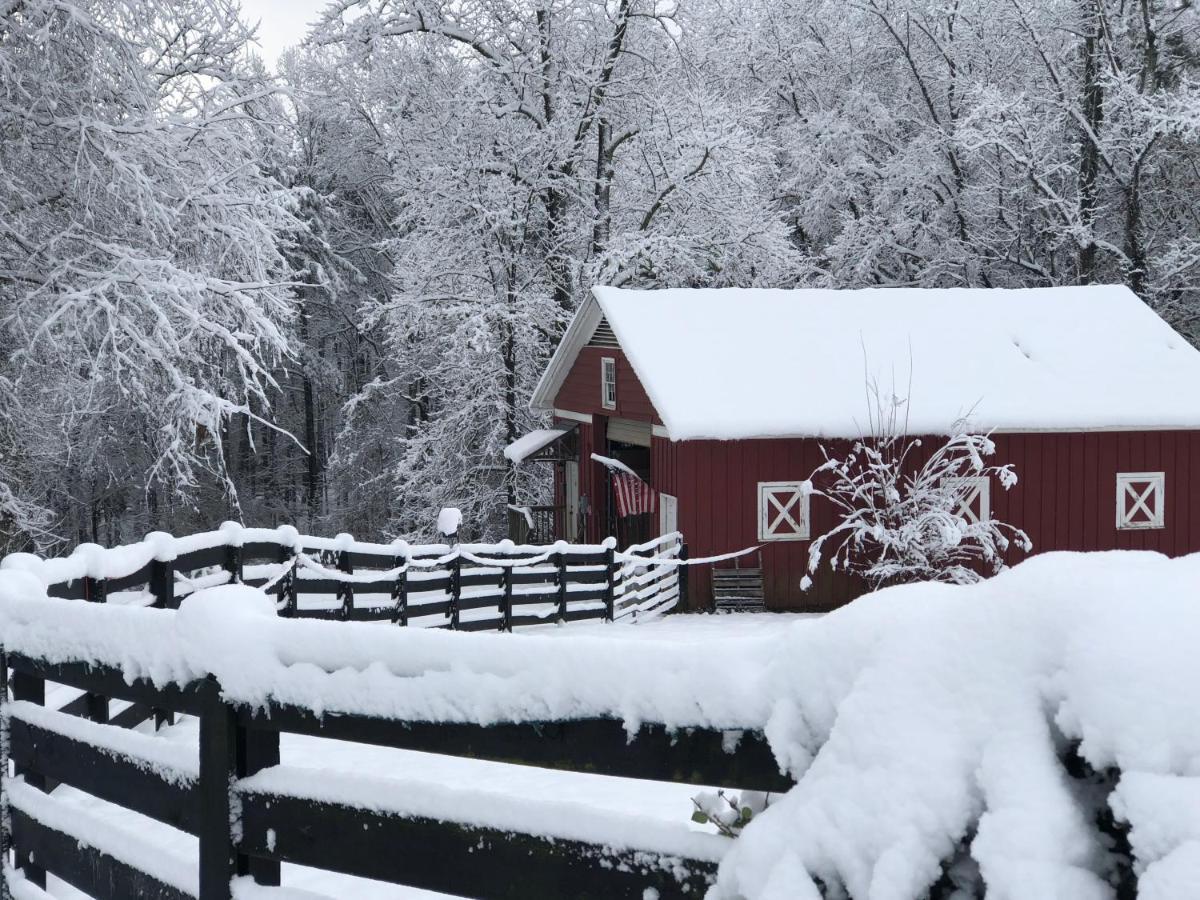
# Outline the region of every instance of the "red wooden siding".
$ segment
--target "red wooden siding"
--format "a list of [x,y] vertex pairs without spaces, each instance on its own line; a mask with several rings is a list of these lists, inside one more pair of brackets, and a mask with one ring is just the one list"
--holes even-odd
[[[991,494],[993,517],[1026,530],[1037,552],[1072,550],[1145,549],[1176,555],[1200,551],[1200,431],[1159,431],[1151,432],[1028,433],[995,435],[997,463],[1013,463],[1019,483],[1007,492],[993,479]],[[819,442],[813,439],[673,442],[655,437],[652,457],[655,488],[678,496],[679,522],[694,557],[720,554],[757,544],[757,482],[807,479],[821,461]],[[824,568],[809,593],[798,588],[807,566],[808,541],[764,543],[764,586],[770,605],[776,608],[820,610],[843,604],[862,588]],[[1116,473],[1156,471],[1165,472],[1165,528],[1120,531],[1116,527]],[[820,535],[834,525],[832,508],[819,498],[812,498],[811,534]],[[696,604],[706,602],[710,589],[707,571],[693,570]],[[925,439],[931,449],[940,439]]]
[[[660,422],[648,397],[623,352],[617,349],[585,347],[581,350],[575,363],[559,390],[554,403],[556,408],[583,413],[589,413],[641,421]],[[606,357],[615,358],[617,373],[617,391],[616,410],[604,409],[601,400],[601,359]]]

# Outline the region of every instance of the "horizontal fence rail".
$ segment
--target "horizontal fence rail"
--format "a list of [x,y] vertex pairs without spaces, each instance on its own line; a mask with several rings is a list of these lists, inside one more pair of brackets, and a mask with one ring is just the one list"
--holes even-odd
[[[761,731],[636,725],[604,716],[481,724],[400,719],[313,709],[269,700],[248,704],[225,697],[214,675],[155,682],[108,664],[50,656],[40,646],[22,653],[10,647],[0,658],[2,850],[16,863],[11,876],[44,888],[48,873],[98,899],[134,897],[230,900],[237,877],[278,886],[282,862],[465,896],[487,898],[592,897],[701,897],[713,881],[726,838],[693,834],[683,843],[598,839],[595,832],[471,819],[467,802],[436,810],[380,800],[371,781],[340,794],[329,786],[362,782],[363,773],[312,773],[280,765],[282,733],[607,776],[776,792],[790,787]],[[231,583],[260,587],[274,596],[279,616],[481,631],[592,619],[618,621],[655,616],[686,600],[687,548],[676,533],[618,552],[613,545],[386,545],[302,537],[289,530],[227,529],[183,539],[152,535],[143,545],[107,551],[94,547],[60,560],[5,562],[37,573],[52,597],[98,604],[160,607],[168,617],[195,590]],[[197,850],[182,860],[111,823],[57,793],[61,785],[193,837]],[[184,743],[155,734],[158,727],[185,716],[199,718],[199,739]],[[47,685],[55,696],[71,698],[47,706]]]

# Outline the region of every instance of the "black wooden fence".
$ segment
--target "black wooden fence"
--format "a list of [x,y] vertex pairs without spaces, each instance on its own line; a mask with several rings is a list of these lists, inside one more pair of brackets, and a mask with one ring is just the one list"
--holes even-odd
[[[231,898],[233,877],[249,876],[262,885],[278,884],[282,861],[437,891],[480,898],[639,897],[650,887],[662,897],[701,896],[716,874],[712,859],[683,859],[644,848],[622,848],[466,823],[449,811],[445,818],[401,814],[264,786],[253,775],[280,771],[280,733],[312,735],[374,745],[599,774],[780,792],[788,787],[762,734],[641,725],[632,737],[619,719],[596,718],[489,725],[411,721],[326,713],[274,703],[254,708],[226,701],[214,676],[184,684],[155,685],[104,665],[59,662],[10,650],[0,659],[3,793],[3,850],[26,880],[44,886],[47,871],[95,898]],[[523,547],[490,559],[474,551],[430,556],[437,564],[415,568],[354,550],[299,564],[302,548],[250,543],[194,550],[166,563],[154,560],[128,576],[53,584],[50,593],[92,601],[134,599],[141,589],[155,606],[174,607],[187,589],[232,580],[261,584],[274,578],[281,608],[288,615],[390,620],[403,626],[419,615],[439,615],[448,627],[469,628],[483,620],[493,630],[524,624],[526,597],[553,604],[557,619],[612,617],[622,594],[632,610],[653,600],[657,591],[679,591],[678,566],[637,563],[635,552],[615,561],[613,550],[552,549],[547,559],[521,566],[496,564],[540,556]],[[198,837],[197,879],[171,883],[104,841],[45,814],[36,798],[68,785]],[[163,762],[161,736],[125,730],[152,718],[157,725],[178,715],[199,717],[198,766]],[[45,709],[47,683],[76,688],[83,696],[59,710]],[[666,539],[636,551],[670,560],[684,549]],[[306,609],[298,597],[331,595],[338,602]],[[352,582],[323,573],[330,562]],[[386,603],[355,602],[385,591]],[[417,598],[437,590],[449,596],[430,601]],[[486,609],[494,613],[486,619],[463,615]],[[262,561],[274,574],[251,572]],[[393,573],[377,580],[371,571]]]
[[173,609],[193,590],[233,582],[259,587],[266,585],[276,595],[282,616],[360,621],[388,621],[401,626],[418,625],[468,631],[506,630],[524,626],[595,619],[615,620],[633,612],[665,609],[687,603],[687,568],[670,564],[670,559],[686,558],[686,547],[676,533],[618,553],[609,545],[514,546],[504,544],[406,547],[402,552],[384,545],[348,544],[354,549],[339,549],[333,541],[302,537],[294,545],[272,539],[203,547],[166,560],[153,559],[120,577],[83,577],[50,584],[50,596],[101,602],[110,598]]
[[[700,896],[716,871],[714,863],[428,818],[408,816],[253,788],[245,779],[279,763],[280,732],[308,734],[368,744],[620,776],[776,791],[788,788],[761,734],[744,733],[731,753],[726,732],[699,729],[671,732],[661,726],[643,725],[631,740],[620,720],[602,718],[492,725],[404,722],[353,715],[316,715],[308,709],[276,705],[253,709],[225,702],[215,679],[162,688],[138,679],[128,684],[119,670],[80,663],[56,664],[10,653],[6,661],[13,702],[5,703],[6,757],[26,784],[45,792],[62,783],[198,836],[198,896],[204,900],[231,897],[231,878],[248,874],[261,884],[277,884],[282,861],[471,897],[640,897],[651,886],[663,897]],[[192,893],[161,880],[93,841],[42,821],[36,805],[6,797],[5,849],[11,849],[25,878],[41,886],[48,872],[96,898],[181,898]],[[85,738],[64,711],[30,715],[29,704],[44,705],[46,681],[75,687],[91,695],[127,701],[140,710],[160,709],[200,718],[199,770],[176,769],[107,736],[121,727],[99,713]],[[162,738],[141,734],[131,736],[147,747]]]

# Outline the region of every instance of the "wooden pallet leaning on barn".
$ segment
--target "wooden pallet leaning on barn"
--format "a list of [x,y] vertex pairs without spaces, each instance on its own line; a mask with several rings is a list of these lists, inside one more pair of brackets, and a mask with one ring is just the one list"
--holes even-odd
[[761,612],[766,610],[765,603],[761,550],[757,555],[757,566],[742,567],[739,559],[735,559],[733,566],[720,568],[713,567],[712,574],[713,607],[718,612]]

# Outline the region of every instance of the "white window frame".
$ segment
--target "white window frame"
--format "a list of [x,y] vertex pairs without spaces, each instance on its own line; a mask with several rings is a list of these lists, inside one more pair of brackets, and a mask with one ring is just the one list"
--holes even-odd
[[801,541],[810,539],[810,490],[807,482],[797,481],[776,481],[757,483],[757,502],[758,540],[762,542],[771,541]]
[[615,410],[617,403],[617,380],[616,359],[612,357],[601,357],[601,403],[603,409]]
[[[1116,473],[1116,526],[1118,530],[1134,530],[1161,529],[1165,527],[1165,472],[1144,472],[1120,473]],[[1144,510],[1147,518],[1139,520],[1133,518]],[[1127,499],[1134,501],[1132,508],[1127,509]]]
[[[946,477],[942,483],[960,490],[954,512],[955,516],[960,517],[970,524],[977,524],[991,520],[990,496],[991,478],[987,475]],[[972,506],[978,498],[979,515]]]

